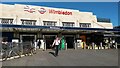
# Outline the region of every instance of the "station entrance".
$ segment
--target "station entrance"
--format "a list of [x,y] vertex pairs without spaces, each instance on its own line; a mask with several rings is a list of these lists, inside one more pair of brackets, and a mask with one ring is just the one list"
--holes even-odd
[[36,40],[36,35],[20,35],[21,42],[35,42]]
[[73,49],[74,47],[74,37],[72,36],[65,36],[65,40],[67,44],[67,48],[69,49]]
[[[44,37],[46,45],[46,49],[51,49],[51,45],[52,45],[56,37],[56,35],[44,35]],[[74,36],[68,36],[64,35],[66,36],[62,35],[66,38],[64,38],[65,40],[66,45],[67,43],[67,48],[69,49],[73,49],[74,47]]]
[[51,49],[51,45],[52,45],[56,36],[57,35],[44,35],[44,37],[46,45],[46,49]]

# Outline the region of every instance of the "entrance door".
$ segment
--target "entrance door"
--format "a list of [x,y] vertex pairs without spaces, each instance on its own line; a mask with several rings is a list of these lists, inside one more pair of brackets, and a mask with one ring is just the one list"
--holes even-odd
[[36,40],[36,36],[34,35],[21,35],[20,38],[21,38],[21,42],[34,42]]
[[70,36],[66,37],[65,37],[67,45],[68,50],[70,48],[74,48],[74,37],[70,37],[72,36],[68,37]]
[[55,37],[55,35],[46,35],[44,36],[46,43],[45,41],[46,45],[46,49],[51,49],[51,45],[53,44]]
[[34,36],[22,36],[23,43],[24,42],[30,42],[34,41]]

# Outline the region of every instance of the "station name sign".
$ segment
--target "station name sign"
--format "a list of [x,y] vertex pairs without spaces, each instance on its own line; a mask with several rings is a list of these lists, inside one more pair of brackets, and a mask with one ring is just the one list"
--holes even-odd
[[[57,10],[53,9],[48,9],[48,12],[49,14],[53,14],[66,15],[71,15],[74,14],[70,11]],[[28,11],[26,12],[32,13],[37,12],[34,10],[36,9],[29,6],[25,6],[24,9],[24,11]],[[38,11],[40,14],[45,14],[47,11],[45,8],[39,8]]]
[[72,12],[67,11],[57,10],[49,9],[49,13],[53,14],[57,14],[66,15],[72,15]]

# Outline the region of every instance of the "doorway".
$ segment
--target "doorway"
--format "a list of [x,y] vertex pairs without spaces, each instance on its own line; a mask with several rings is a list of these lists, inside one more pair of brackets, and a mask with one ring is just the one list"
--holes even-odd
[[51,49],[51,45],[52,45],[56,36],[57,35],[45,35],[44,37],[46,45],[46,49]]
[[68,50],[69,49],[73,49],[74,47],[74,37],[70,36],[69,36],[65,37],[65,38],[67,45]]
[[36,39],[36,35],[20,35],[20,38],[21,42],[34,42]]

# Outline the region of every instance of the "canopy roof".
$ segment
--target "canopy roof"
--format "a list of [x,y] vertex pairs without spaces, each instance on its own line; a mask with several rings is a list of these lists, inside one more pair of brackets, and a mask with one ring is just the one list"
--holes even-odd
[[11,24],[13,25],[7,24],[0,24],[0,29],[1,27],[4,28],[15,28],[22,29],[22,28],[24,29],[29,28],[27,29],[33,28],[31,29],[36,29],[40,30],[38,29],[51,30],[68,30],[73,31],[71,30],[76,31],[93,31],[98,32],[96,31],[101,32],[103,31],[104,33],[104,31],[115,32],[120,32],[120,29],[118,28],[109,29],[99,28],[88,28],[74,27],[66,27],[52,26],[38,26],[24,25],[15,25]]

